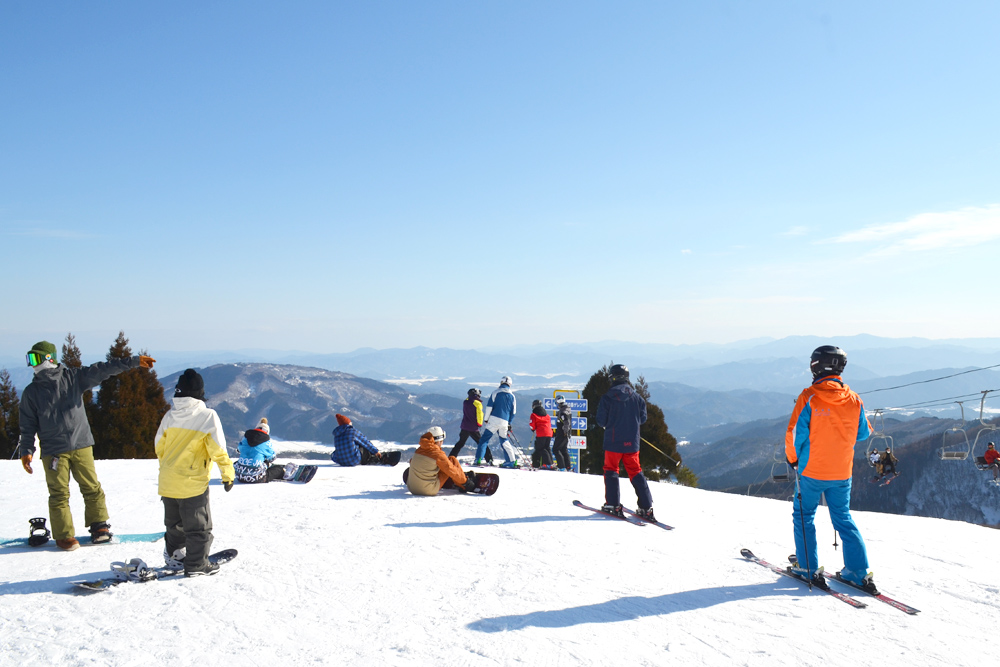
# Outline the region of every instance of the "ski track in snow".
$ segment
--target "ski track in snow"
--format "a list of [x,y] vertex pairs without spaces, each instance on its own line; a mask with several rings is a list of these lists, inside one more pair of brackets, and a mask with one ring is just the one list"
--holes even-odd
[[[239,485],[225,494],[216,478],[212,484],[214,549],[237,548],[241,554],[214,577],[122,585],[101,594],[76,590],[68,582],[105,576],[110,561],[141,557],[152,565],[162,564],[163,542],[90,546],[73,552],[0,548],[0,665],[164,665],[213,664],[266,665],[647,665],[682,664],[770,666],[909,665],[982,665],[995,663],[993,626],[1000,615],[996,569],[1000,532],[959,522],[856,512],[878,583],[889,595],[924,610],[911,617],[859,593],[869,608],[858,610],[743,560],[741,546],[780,566],[792,549],[790,503],[652,483],[656,511],[675,531],[633,526],[572,507],[573,498],[595,505],[603,498],[603,478],[550,472],[503,471],[499,493],[489,498],[446,491],[434,498],[413,497],[400,482],[404,466],[344,469],[325,462],[310,484]],[[162,528],[162,506],[156,493],[157,461],[97,461],[115,533],[152,533]],[[18,461],[0,462],[0,539],[26,536],[30,517],[48,515],[44,476],[24,474]],[[830,571],[843,566],[826,513],[821,509],[817,519],[821,561]],[[74,485],[71,495],[77,534],[84,534],[82,501]],[[633,489],[623,480],[623,500],[634,505]]]

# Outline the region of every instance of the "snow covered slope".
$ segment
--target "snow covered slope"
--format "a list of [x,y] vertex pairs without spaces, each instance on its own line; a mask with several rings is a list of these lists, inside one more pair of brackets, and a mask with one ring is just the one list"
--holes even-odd
[[[602,500],[602,478],[552,472],[501,471],[500,491],[491,498],[445,494],[430,499],[411,496],[399,482],[404,466],[345,469],[325,463],[312,483],[238,486],[226,494],[214,479],[212,489],[215,548],[237,547],[241,554],[217,576],[125,585],[103,593],[75,592],[69,581],[103,576],[110,561],[138,557],[161,564],[162,542],[83,547],[75,552],[0,548],[0,665],[246,665],[283,664],[376,665],[842,665],[995,665],[1000,532],[959,522],[871,513],[857,514],[880,587],[923,612],[910,617],[873,599],[860,611],[741,559],[743,546],[778,564],[791,552],[791,509],[788,503],[652,483],[656,511],[677,530],[634,526],[573,508],[573,498],[594,504]],[[157,461],[98,461],[115,533],[147,533],[161,528],[162,508],[156,493]],[[29,518],[48,514],[43,475],[27,476],[16,461],[0,463],[0,538],[25,536]],[[822,562],[831,570],[841,566],[827,517],[818,519]],[[78,535],[85,532],[80,494],[74,487],[72,500]],[[623,498],[633,500],[630,485],[623,483]]]

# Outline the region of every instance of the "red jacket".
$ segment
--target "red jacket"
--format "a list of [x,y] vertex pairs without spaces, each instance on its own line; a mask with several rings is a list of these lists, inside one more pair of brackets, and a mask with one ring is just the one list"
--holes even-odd
[[1000,452],[995,449],[987,449],[984,454],[984,457],[988,465],[992,465],[1000,456]]
[[541,416],[533,412],[530,416],[529,423],[529,428],[534,431],[537,437],[552,437],[553,431],[549,415]]

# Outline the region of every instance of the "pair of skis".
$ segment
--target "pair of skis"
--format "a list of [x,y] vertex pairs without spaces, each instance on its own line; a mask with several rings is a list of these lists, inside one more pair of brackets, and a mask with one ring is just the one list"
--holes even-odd
[[588,506],[578,500],[574,500],[573,505],[582,509],[588,510],[598,514],[622,520],[638,526],[653,525],[668,530],[673,530],[673,527],[658,521],[650,521],[643,517],[641,517],[632,510],[624,507],[625,516],[619,516],[610,512],[606,512],[601,509]]
[[[759,558],[748,549],[743,548],[740,553],[746,559],[779,574],[809,585],[813,585],[817,588],[856,608],[865,608],[867,604],[847,594],[833,589],[828,586],[824,587],[817,585],[804,576],[797,574],[786,568],[782,568],[769,562]],[[824,571],[823,574],[826,579],[833,580],[862,592],[908,614],[914,615],[921,611],[881,593],[873,594],[858,585],[843,579],[836,575]]]

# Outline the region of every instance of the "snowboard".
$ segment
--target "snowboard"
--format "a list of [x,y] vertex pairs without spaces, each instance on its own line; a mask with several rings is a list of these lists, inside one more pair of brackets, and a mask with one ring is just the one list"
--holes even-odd
[[[90,581],[81,580],[69,582],[76,587],[92,592],[108,590],[120,584],[129,583],[147,583],[151,581],[179,576],[183,576],[185,570],[173,570],[165,568],[153,568],[153,574],[151,578],[140,581],[125,580],[116,578],[106,578]],[[211,563],[224,564],[234,559],[239,552],[234,549],[228,549],[209,555],[208,559]]]
[[378,465],[383,465],[391,467],[395,466],[401,461],[402,451],[398,450],[381,452],[381,459],[378,463]]
[[498,475],[491,473],[475,473],[476,486],[470,493],[490,496],[495,494],[498,488],[500,479]]
[[[111,541],[93,545],[90,534],[76,537],[81,547],[98,546],[105,546],[112,544],[139,542],[155,542],[163,538],[165,532],[161,532],[142,534],[114,534]],[[50,539],[47,543],[34,547],[30,546],[27,538],[13,538],[0,541],[0,548],[52,549],[59,550],[54,539]]]
[[[491,496],[497,491],[499,484],[499,476],[491,473],[476,473],[476,486],[470,493],[481,495]],[[405,485],[407,483],[409,472],[409,466],[403,472],[402,478]],[[455,488],[447,485],[443,488]],[[448,483],[452,482],[449,478]]]
[[305,484],[312,480],[318,470],[318,466],[314,465],[301,465],[303,466],[298,466],[292,478],[284,481],[297,482]]

